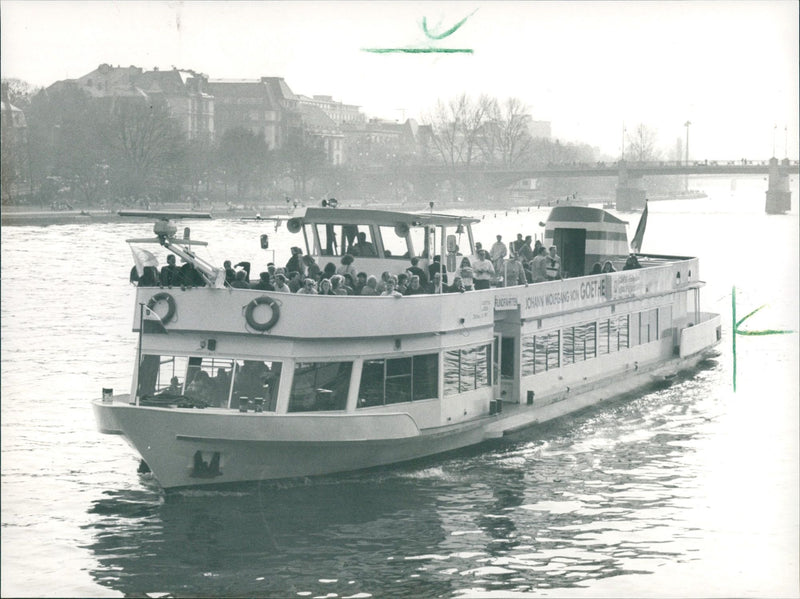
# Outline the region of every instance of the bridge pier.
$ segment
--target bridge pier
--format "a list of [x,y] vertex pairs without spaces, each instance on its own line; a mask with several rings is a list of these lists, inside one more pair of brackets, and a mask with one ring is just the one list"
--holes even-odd
[[780,165],[778,159],[773,157],[769,161],[768,184],[768,189],[766,193],[766,203],[765,210],[767,214],[781,214],[791,210],[791,196],[789,170],[780,166],[789,167],[789,159],[784,159]]
[[618,184],[616,190],[616,209],[620,211],[631,211],[645,208],[646,191],[643,184],[643,176],[629,173],[623,162],[620,166],[618,177]]

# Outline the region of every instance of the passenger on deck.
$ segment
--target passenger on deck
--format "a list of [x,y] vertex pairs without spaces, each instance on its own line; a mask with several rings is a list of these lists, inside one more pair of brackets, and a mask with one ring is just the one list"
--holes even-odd
[[590,274],[591,275],[601,274],[602,272],[602,266],[599,262],[595,262],[592,267]]
[[246,272],[243,270],[239,270],[241,271],[236,272],[235,280],[229,284],[232,288],[236,288],[249,289],[250,287],[246,280]]
[[225,260],[223,264],[225,272],[225,282],[230,285],[234,281],[236,277],[236,271],[232,267],[230,260]]
[[463,284],[462,278],[459,276],[454,276],[453,284],[446,289],[446,293],[456,293],[458,292],[462,293],[468,290]]
[[438,272],[433,275],[433,279],[425,288],[425,293],[432,294],[437,294],[447,292],[446,288],[442,286],[441,281],[441,274]]
[[546,270],[548,279],[553,280],[561,278],[561,260],[557,253],[557,247],[554,245],[549,248],[549,256],[547,256],[547,263]]
[[347,295],[347,291],[344,286],[344,278],[341,274],[336,274],[330,279],[331,285],[331,290],[334,295]]
[[205,281],[202,275],[194,266],[191,262],[186,262],[180,267],[181,271],[181,285],[188,287],[201,287],[206,285]]
[[143,272],[142,276],[138,279],[138,286],[149,287],[155,287],[159,285],[158,272],[155,266],[145,266],[143,268]]
[[524,243],[523,235],[520,233],[517,234],[517,239],[511,243],[511,252],[518,255]]
[[308,255],[304,255],[302,259],[304,265],[306,269],[306,277],[316,280],[321,271],[319,265],[315,261],[312,256]]
[[401,273],[396,276],[396,290],[404,295],[409,283],[409,277],[407,273]]
[[343,275],[350,274],[355,281],[357,274],[357,269],[353,265],[354,260],[353,256],[349,254],[345,254],[341,259],[341,264],[336,270],[336,274]]
[[274,286],[275,280],[274,282],[274,278],[276,274],[276,268],[273,262],[269,262],[267,265],[267,271],[269,274],[270,283]]
[[377,256],[377,252],[374,246],[371,242],[367,241],[365,232],[359,232],[357,236],[358,240],[351,248],[351,254],[355,256],[369,257],[373,257]]
[[353,287],[353,295],[361,295],[361,292],[367,282],[368,275],[364,272],[358,272],[355,283]]
[[295,271],[299,272],[303,272],[302,257],[302,252],[301,248],[297,247],[292,247],[291,252],[292,254],[285,267],[286,272],[291,272]]
[[237,268],[241,267],[244,272],[246,273],[245,280],[249,285],[250,281],[250,275],[251,263],[247,261],[242,261],[233,266]]
[[307,278],[304,282],[302,287],[296,292],[299,294],[307,294],[314,295],[319,294],[316,287],[316,283],[312,278]]
[[379,295],[384,296],[390,296],[399,298],[402,297],[402,293],[400,293],[395,287],[397,282],[393,279],[390,279],[386,284],[384,291]]
[[492,246],[489,253],[490,260],[492,261],[495,272],[499,273],[502,271],[503,261],[507,254],[507,247],[502,241],[502,235],[496,235],[496,241]]
[[473,263],[474,281],[474,288],[477,290],[489,289],[491,286],[491,282],[495,275],[495,271],[492,263],[486,250],[479,250],[478,259]]
[[404,293],[404,295],[418,295],[424,293],[424,291],[421,285],[419,276],[414,274],[415,275],[411,275],[409,284]]
[[138,284],[138,282],[140,278],[137,269],[136,265],[134,265],[131,269],[129,277],[129,282],[132,284]]
[[289,278],[287,284],[290,289],[292,293],[296,293],[303,285],[304,278],[300,272],[294,271],[289,273]]
[[391,274],[387,271],[383,271],[381,274],[381,278],[377,286],[376,290],[379,294],[383,292],[386,287],[386,283],[391,279]]
[[518,254],[512,253],[509,259],[505,263],[503,268],[504,278],[504,286],[509,287],[523,284],[528,285],[528,281],[523,267]]
[[474,271],[473,270],[470,261],[467,257],[464,257],[459,267],[459,271],[461,282],[465,290],[472,290],[474,285],[473,280]]
[[335,263],[329,262],[325,266],[322,275],[324,279],[329,279],[336,274],[336,268]]
[[616,272],[616,271],[611,261],[605,261],[603,265],[602,271],[603,273],[607,273]]
[[421,285],[423,286],[427,283],[428,279],[428,275],[423,269],[418,266],[419,261],[419,257],[412,257],[410,261],[411,262],[411,266],[405,270],[409,271],[412,275],[416,275],[419,277]]
[[364,287],[360,290],[360,295],[365,296],[371,296],[378,295],[377,288],[377,277],[370,275],[366,280]]
[[434,274],[441,273],[443,282],[446,284],[448,280],[448,276],[446,270],[441,263],[441,255],[435,255],[432,263],[428,266],[429,276],[429,281],[433,279]]
[[346,291],[347,295],[354,295],[355,282],[350,274],[343,275],[343,284],[342,282],[343,287]]
[[259,277],[259,281],[250,285],[251,289],[254,289],[268,291],[274,291],[274,287],[270,281],[270,276],[269,272],[265,271],[260,273]]
[[334,295],[332,288],[331,279],[323,278],[320,282],[318,286],[318,295]]
[[277,292],[287,293],[291,293],[291,290],[287,284],[285,275],[281,273],[277,273],[275,279],[274,291]]
[[531,262],[531,268],[532,282],[535,283],[542,282],[547,280],[546,264],[547,258],[547,252],[542,245],[539,249],[539,253],[535,256]]
[[622,270],[628,270],[642,268],[636,256],[631,254],[626,261],[626,263]]
[[160,285],[168,287],[176,286],[180,285],[180,270],[176,263],[176,258],[174,254],[169,254],[167,257],[167,265],[161,268],[160,279]]

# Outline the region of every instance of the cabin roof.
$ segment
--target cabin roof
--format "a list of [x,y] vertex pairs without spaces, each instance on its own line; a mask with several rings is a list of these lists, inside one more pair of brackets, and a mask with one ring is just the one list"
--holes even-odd
[[625,221],[618,218],[602,209],[582,206],[557,206],[552,209],[548,217],[548,221],[564,222],[580,222],[597,223],[601,222],[625,225]]
[[455,215],[431,213],[409,213],[392,211],[367,209],[333,208],[308,207],[299,212],[293,217],[306,223],[312,223],[344,225],[374,224],[392,226],[399,223],[404,223],[410,226],[437,225],[454,226],[479,222],[477,218]]

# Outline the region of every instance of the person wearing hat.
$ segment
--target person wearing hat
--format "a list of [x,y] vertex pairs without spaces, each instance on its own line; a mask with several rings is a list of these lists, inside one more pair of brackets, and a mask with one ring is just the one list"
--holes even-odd
[[297,247],[291,247],[292,256],[287,263],[285,268],[286,272],[290,272],[297,271],[295,272],[305,273],[304,266],[302,262],[302,252],[301,248]]

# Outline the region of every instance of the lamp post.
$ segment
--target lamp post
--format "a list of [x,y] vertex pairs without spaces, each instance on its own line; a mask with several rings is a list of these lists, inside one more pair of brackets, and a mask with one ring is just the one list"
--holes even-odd
[[772,158],[776,157],[775,142],[776,133],[777,129],[777,124],[774,124],[773,128],[772,143],[772,152],[771,156]]
[[624,122],[623,121],[622,125],[621,156],[621,161],[625,162],[624,161],[625,140],[625,136],[626,130]]
[[[685,160],[685,164],[688,168],[689,162],[689,128],[691,123],[688,119],[684,125],[686,128],[686,137]],[[689,177],[687,172],[685,183],[685,188],[687,192],[689,188],[688,181]]]

